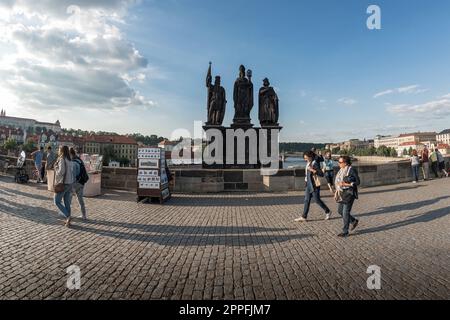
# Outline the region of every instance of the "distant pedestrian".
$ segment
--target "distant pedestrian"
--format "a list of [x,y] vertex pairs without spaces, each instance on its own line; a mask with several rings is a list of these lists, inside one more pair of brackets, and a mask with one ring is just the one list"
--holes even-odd
[[305,153],[304,158],[307,163],[305,170],[305,180],[306,186],[305,193],[304,208],[303,215],[299,218],[295,219],[296,222],[307,222],[308,215],[310,208],[310,204],[313,197],[316,202],[324,211],[326,215],[325,220],[329,220],[331,215],[331,211],[321,199],[320,196],[320,181],[319,177],[323,177],[323,172],[321,171],[319,163],[315,159],[315,154],[312,151]]
[[439,174],[439,166],[438,157],[437,153],[438,149],[434,149],[436,150],[433,150],[429,158],[430,159],[432,172],[434,173],[436,179],[438,179],[440,177]]
[[83,199],[84,186],[88,179],[86,178],[87,174],[83,161],[78,157],[76,153],[74,148],[70,148],[69,152],[73,163],[73,177],[74,181],[73,186],[73,191],[77,198],[79,204],[82,217],[83,221],[87,219],[84,198]]
[[421,153],[421,158],[422,168],[424,179],[425,181],[429,179],[429,151],[427,147],[428,146],[425,146]]
[[449,178],[447,177],[449,176],[447,170],[446,172],[445,163],[445,159],[442,154],[439,150],[440,149],[436,149],[436,151],[438,159],[438,163],[439,171],[443,173],[445,177]]
[[34,151],[31,155],[33,157],[36,171],[37,175],[37,183],[41,183],[43,182],[42,171],[42,164],[44,156],[44,149],[45,148],[41,147],[37,149],[39,150]]
[[[55,189],[54,202],[60,211],[61,214],[66,218],[65,223],[65,227],[70,227],[71,219],[71,211],[72,189],[72,185],[74,181],[73,174],[73,168],[72,163],[69,152],[69,148],[66,146],[61,146],[59,149],[58,158],[54,166],[55,170]],[[64,199],[64,205],[61,203]]]
[[332,159],[332,155],[329,151],[325,154],[323,171],[330,191],[333,195],[335,193],[334,184],[334,160]]
[[343,218],[344,225],[343,232],[338,235],[340,237],[345,237],[349,236],[349,230],[351,225],[351,232],[358,226],[359,222],[360,221],[351,215],[351,211],[355,200],[358,199],[358,185],[361,183],[357,172],[351,165],[351,159],[347,156],[342,156],[339,160],[340,171],[338,173],[336,177],[335,184],[336,190],[335,199],[339,205],[338,206],[338,212]]
[[312,152],[314,156],[314,160],[317,161],[320,166],[322,166],[322,164],[324,161],[324,157],[322,156],[322,152],[319,150],[318,152],[317,149],[313,147],[311,150],[311,152]]
[[51,146],[48,146],[47,149],[46,160],[46,164],[45,168],[46,170],[50,170],[54,168],[55,163],[57,159],[57,156],[54,151],[53,151]]
[[414,178],[413,183],[418,183],[419,181],[419,173],[420,161],[417,150],[413,150],[412,155],[410,159],[412,168],[413,180]]

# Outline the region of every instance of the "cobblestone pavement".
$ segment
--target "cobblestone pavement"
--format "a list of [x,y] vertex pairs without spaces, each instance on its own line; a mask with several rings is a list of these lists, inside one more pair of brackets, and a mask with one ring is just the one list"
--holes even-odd
[[[136,204],[133,193],[111,191],[98,198],[87,199],[89,221],[75,220],[71,229],[65,228],[52,203],[52,195],[41,186],[13,184],[10,177],[0,177],[0,298],[5,299],[279,299],[450,299],[450,179],[367,189],[363,190],[354,210],[361,223],[354,235],[346,239],[336,238],[342,227],[342,220],[334,214],[332,221],[326,221],[316,205],[312,205],[311,220],[306,225],[293,222],[302,209],[303,195],[299,193],[259,194],[176,195],[167,205]],[[381,266],[382,290],[367,290],[367,268],[371,265]],[[66,268],[75,264],[81,269],[81,290],[68,291]],[[323,191],[325,203],[336,209],[328,191]],[[74,215],[79,216],[79,205],[74,203]]]

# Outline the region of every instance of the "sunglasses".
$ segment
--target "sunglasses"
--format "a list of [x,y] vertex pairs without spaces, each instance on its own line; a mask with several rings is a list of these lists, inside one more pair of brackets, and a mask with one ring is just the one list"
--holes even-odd
[[340,164],[345,164],[345,162],[341,161],[337,162]]

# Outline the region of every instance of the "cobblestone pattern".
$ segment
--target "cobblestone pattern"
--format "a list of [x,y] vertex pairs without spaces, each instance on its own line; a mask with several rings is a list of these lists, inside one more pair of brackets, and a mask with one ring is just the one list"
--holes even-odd
[[[306,224],[293,223],[302,210],[303,197],[302,193],[260,194],[178,195],[165,205],[136,204],[133,193],[111,191],[98,198],[86,199],[89,219],[86,223],[76,218],[71,229],[65,228],[52,202],[52,195],[41,186],[13,184],[10,177],[0,177],[0,298],[5,299],[373,299],[450,299],[450,179],[368,189],[363,190],[353,210],[362,223],[350,238],[342,239],[336,237],[342,226],[342,220],[335,214],[332,220],[326,221],[316,205],[312,206],[311,221]],[[369,265],[381,266],[382,290],[368,290],[366,284]],[[81,270],[81,290],[67,290],[67,267],[77,265]],[[325,203],[336,210],[328,191],[323,191]],[[79,217],[79,206],[74,202],[73,215]]]

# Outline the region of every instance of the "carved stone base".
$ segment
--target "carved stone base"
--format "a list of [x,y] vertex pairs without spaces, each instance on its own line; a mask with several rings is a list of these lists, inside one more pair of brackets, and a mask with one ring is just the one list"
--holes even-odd
[[[205,126],[203,127],[205,131],[209,129],[217,129],[221,131],[223,143],[222,148],[222,153],[223,159],[220,163],[208,164],[203,160],[203,168],[208,169],[258,169],[262,167],[259,154],[262,141],[268,142],[266,148],[270,154],[271,142],[274,138],[278,143],[279,135],[273,136],[271,130],[275,129],[280,131],[281,127],[277,126],[258,128],[252,128],[251,123],[249,127],[237,126],[225,127]],[[245,139],[240,143],[244,143],[245,163],[239,163],[237,155],[238,143],[238,139]],[[203,145],[207,146],[213,143],[212,137],[207,134]],[[260,130],[267,130],[267,135],[264,140],[260,140]],[[232,161],[228,161],[227,153],[229,149],[233,149]],[[239,135],[238,130],[243,130],[246,135]],[[230,137],[232,136],[234,141],[228,141],[227,132]],[[274,158],[276,157],[278,162],[279,156],[278,153]],[[253,136],[251,141],[248,136]],[[257,154],[249,154],[254,151]],[[249,132],[249,130],[253,130],[253,132]],[[235,132],[238,136],[234,136]]]

